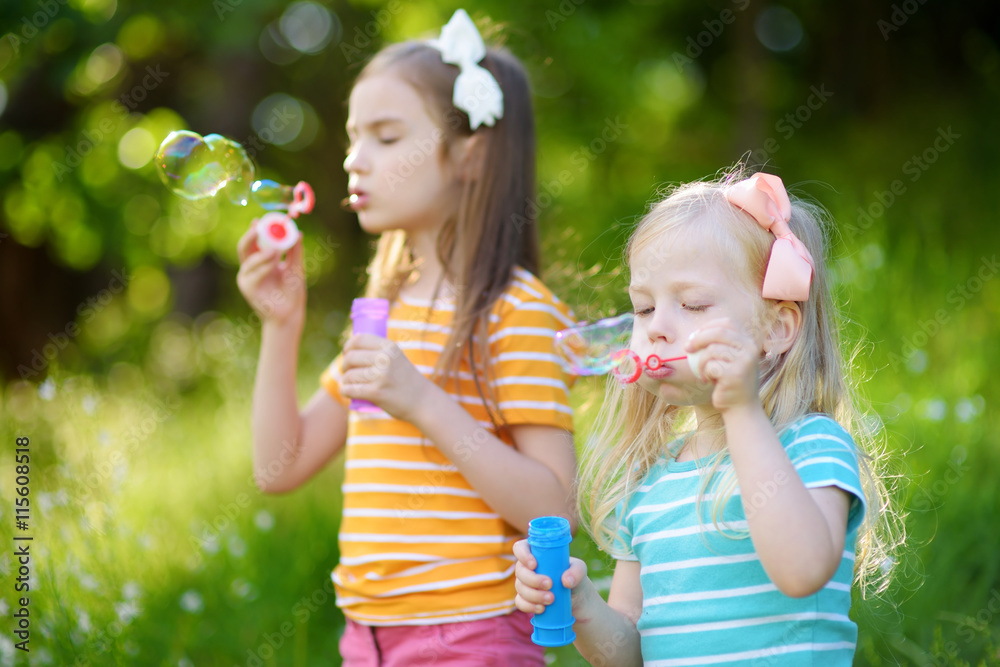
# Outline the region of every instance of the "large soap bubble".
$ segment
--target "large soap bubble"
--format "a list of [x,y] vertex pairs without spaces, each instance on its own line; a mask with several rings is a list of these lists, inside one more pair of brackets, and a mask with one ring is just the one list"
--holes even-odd
[[257,221],[258,243],[285,251],[291,248],[299,239],[299,232],[293,221],[299,214],[311,212],[314,204],[314,194],[308,183],[301,181],[294,187],[280,184],[271,180],[254,180],[254,166],[247,153],[240,144],[217,134],[202,136],[188,130],[178,130],[170,133],[161,144],[155,156],[155,164],[161,179],[171,191],[189,200],[203,199],[224,191],[231,202],[244,207],[251,200],[269,212]]
[[205,137],[186,130],[171,132],[161,144],[154,159],[161,179],[172,192],[192,201],[213,196],[225,188],[230,200],[239,205],[245,205],[254,175],[254,167],[244,149],[238,143],[216,134],[211,134]]
[[155,163],[161,179],[172,192],[192,201],[214,196],[222,190],[235,205],[246,206],[250,200],[270,211],[280,210],[293,212],[296,207],[296,190],[301,188],[280,184],[272,180],[254,180],[255,168],[245,149],[237,142],[217,134],[202,135],[186,130],[178,130],[170,133],[161,144],[155,156]]

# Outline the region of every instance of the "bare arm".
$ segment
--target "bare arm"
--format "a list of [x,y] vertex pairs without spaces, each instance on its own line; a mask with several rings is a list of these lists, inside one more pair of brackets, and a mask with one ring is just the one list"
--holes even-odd
[[296,372],[299,332],[273,328],[265,324],[262,334],[262,344],[253,398],[253,419],[254,475],[259,488],[267,493],[279,493],[295,489],[321,470],[326,463],[342,449],[346,441],[348,413],[344,407],[333,399],[323,388],[317,390],[300,414],[296,396]]
[[[781,592],[792,597],[803,597],[815,593],[831,579],[840,563],[845,542],[850,495],[835,487],[807,489],[784,449],[760,402],[759,361],[763,344],[736,328],[730,319],[722,318],[708,323],[691,335],[686,347],[689,352],[704,351],[700,363],[701,373],[714,384],[711,397],[713,407],[722,415],[728,448],[737,477],[754,547],[768,576]],[[780,302],[775,308],[776,317],[768,337],[768,349],[781,353],[790,347],[799,329],[801,312],[793,302]]]
[[575,452],[571,433],[555,427],[531,425],[515,425],[510,428],[517,448],[511,447],[485,429],[463,408],[437,386],[432,386],[438,391],[428,390],[413,423],[430,438],[440,451],[451,460],[485,502],[513,526],[526,533],[530,519],[546,515],[559,515],[567,518],[575,532],[577,522],[572,491],[576,467]]
[[574,628],[577,633],[576,647],[582,656],[593,665],[612,665],[626,667],[633,665],[641,667],[643,663],[640,638],[636,625],[642,610],[642,592],[639,575],[640,567],[639,561],[628,561],[618,560],[616,566],[607,603],[603,600],[592,582],[588,578],[573,595],[573,611],[576,622]]
[[806,488],[763,411],[759,406],[727,411],[724,415],[729,449],[743,498],[751,537],[762,564],[770,579],[785,594],[794,597],[808,596],[819,590],[832,578],[841,561],[845,542],[850,495],[836,487]]
[[545,515],[566,516],[575,529],[576,521],[572,492],[576,468],[575,454],[571,433],[560,428],[538,425],[517,425],[510,427],[516,447],[511,447],[484,428],[444,390],[419,372],[392,341],[366,334],[352,336],[344,348],[342,394],[346,397],[370,400],[396,418],[409,422],[421,430],[458,469],[480,496],[511,525],[526,533],[530,519]]
[[284,260],[274,249],[259,249],[256,244],[256,233],[253,224],[239,241],[238,252],[241,264],[237,280],[239,288],[262,321],[262,340],[254,389],[252,423],[255,478],[260,489],[266,492],[282,492],[296,488],[313,475],[344,446],[346,438],[347,411],[322,390],[316,393],[301,413],[298,406],[296,384],[299,344],[305,316],[306,293],[302,261],[302,241],[289,250]]

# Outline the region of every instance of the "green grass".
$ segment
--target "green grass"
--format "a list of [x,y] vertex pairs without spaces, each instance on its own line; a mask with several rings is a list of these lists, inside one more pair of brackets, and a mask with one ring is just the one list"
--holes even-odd
[[[14,438],[31,438],[31,661],[10,645],[11,630],[0,637],[0,663],[43,665],[338,665],[337,643],[344,621],[335,605],[328,574],[337,561],[340,467],[336,462],[298,491],[284,496],[262,496],[251,482],[249,419],[256,339],[230,347],[215,346],[194,326],[187,329],[194,366],[181,374],[170,363],[119,364],[100,377],[73,376],[54,370],[44,386],[11,382],[2,393],[0,538],[12,545]],[[977,401],[969,418],[941,417],[912,385],[910,406],[886,422],[888,445],[898,453],[906,483],[900,491],[911,536],[893,589],[881,600],[858,600],[853,613],[861,626],[858,665],[1000,665],[1000,550],[997,436],[987,413]],[[581,532],[574,541],[573,552],[589,561],[592,575],[606,584],[612,567]],[[302,398],[314,390],[321,363],[305,360],[299,376]],[[572,647],[549,651],[552,665],[585,665]],[[0,605],[8,619],[18,603],[10,585],[0,592]],[[584,381],[573,391],[577,404],[593,396],[595,384]],[[3,555],[0,570],[11,581],[18,565]],[[884,405],[880,411],[888,416],[898,409]],[[592,410],[579,413],[584,424]]]

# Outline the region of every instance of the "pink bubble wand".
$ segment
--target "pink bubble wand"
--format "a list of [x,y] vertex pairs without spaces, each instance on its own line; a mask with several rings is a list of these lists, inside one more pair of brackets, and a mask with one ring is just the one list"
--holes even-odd
[[[662,358],[654,354],[649,355],[644,362],[632,349],[623,349],[616,352],[613,356],[613,360],[616,364],[613,372],[618,380],[624,384],[630,384],[636,382],[646,370],[657,371],[666,363],[688,359],[688,354],[669,358]],[[621,370],[626,363],[625,359],[629,359],[634,368],[631,374]]]
[[644,360],[630,348],[634,316],[631,312],[616,316],[602,319],[592,323],[581,323],[558,332],[555,338],[556,349],[565,360],[572,372],[578,375],[602,375],[611,372],[623,384],[635,383],[645,371],[657,371],[668,363],[687,359],[692,372],[701,380],[698,364],[702,351],[666,358],[653,354],[648,355]]

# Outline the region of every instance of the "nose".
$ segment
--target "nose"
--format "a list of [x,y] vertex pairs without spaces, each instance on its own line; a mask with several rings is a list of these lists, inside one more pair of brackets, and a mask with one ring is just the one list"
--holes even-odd
[[344,170],[349,174],[353,172],[364,172],[368,170],[368,159],[366,153],[363,149],[362,143],[359,141],[354,144],[344,161],[343,166]]
[[674,342],[677,337],[677,328],[668,308],[657,308],[653,313],[651,318],[647,326],[647,334],[651,343],[662,341],[669,344]]

